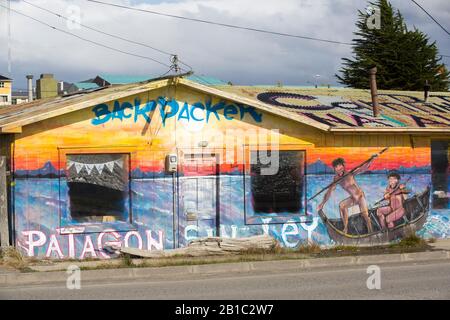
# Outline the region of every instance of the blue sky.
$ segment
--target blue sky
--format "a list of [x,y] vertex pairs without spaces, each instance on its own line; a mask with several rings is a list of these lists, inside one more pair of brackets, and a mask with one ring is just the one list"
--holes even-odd
[[[79,11],[81,23],[171,52],[175,52],[198,73],[215,77],[238,84],[274,84],[279,81],[287,85],[309,85],[315,83],[336,84],[335,74],[341,66],[341,58],[352,54],[348,47],[280,37],[201,24],[99,5],[82,0],[27,0],[67,16]],[[347,42],[351,40],[358,9],[364,9],[368,2],[363,0],[131,0],[103,0],[162,12],[296,34],[337,40]],[[72,82],[89,78],[101,73],[157,76],[166,72],[167,68],[143,59],[131,57],[89,44],[53,30],[12,13],[11,32],[12,75],[16,88],[25,88],[25,74],[32,73],[37,77],[42,73],[54,73],[58,79]],[[103,36],[85,29],[71,29],[65,21],[24,3],[20,0],[12,2],[12,8],[62,29],[115,48],[151,57],[169,64],[168,57],[148,49]],[[437,42],[442,54],[450,55],[450,38],[421,11],[408,0],[391,0],[392,4],[401,10],[409,26],[415,25]],[[450,0],[417,0],[450,29]],[[5,9],[0,8],[0,40],[2,44],[8,44]],[[7,45],[2,45],[0,49],[0,74],[7,74]],[[7,0],[0,0],[0,4],[5,4]],[[445,62],[450,63],[448,57]]]

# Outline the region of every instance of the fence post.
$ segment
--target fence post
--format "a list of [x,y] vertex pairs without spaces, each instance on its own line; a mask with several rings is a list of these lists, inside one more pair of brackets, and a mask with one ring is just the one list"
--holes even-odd
[[4,156],[0,156],[0,243],[1,247],[5,247],[9,246],[9,233],[8,212],[8,203],[7,180],[7,158]]

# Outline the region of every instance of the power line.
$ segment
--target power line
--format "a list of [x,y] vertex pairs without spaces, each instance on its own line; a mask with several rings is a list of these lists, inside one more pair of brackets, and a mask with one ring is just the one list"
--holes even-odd
[[95,0],[86,0],[86,1],[119,8],[136,11],[148,13],[156,15],[185,20],[201,23],[220,26],[229,28],[238,29],[256,32],[281,36],[309,40],[322,42],[335,44],[352,46],[352,43],[338,41],[305,36],[291,34],[255,28],[235,25],[223,23],[216,22],[208,20],[194,18],[164,13],[156,11],[137,8],[116,4]]
[[[83,27],[98,33],[124,41],[151,49],[158,52],[173,57],[175,54],[163,50],[149,45],[144,43],[132,40],[113,34],[103,31],[85,24],[79,23],[79,25]],[[71,19],[58,13],[42,7],[29,2],[25,0],[22,0],[22,2],[39,9],[54,15],[67,21],[72,21]],[[179,59],[180,63],[181,63],[188,67],[192,69],[189,65],[180,60]]]
[[157,60],[150,57],[140,55],[129,52],[119,49],[105,45],[96,41],[85,38],[65,30],[60,29],[45,22],[25,14],[14,9],[8,8],[0,3],[0,6],[13,12],[20,15],[39,23],[48,27],[52,29],[74,37],[79,39],[101,47],[124,54],[135,57],[152,61],[159,64],[170,68],[171,66],[167,64]]
[[445,32],[449,35],[450,35],[450,32],[441,24],[424,8],[418,3],[414,0],[410,0],[423,11]]
[[[87,25],[81,23],[77,23],[81,26],[88,29],[98,33],[112,37],[130,43],[142,46],[153,50],[158,52],[172,57],[177,55],[157,48],[144,43],[132,40],[113,34],[109,33]],[[54,15],[67,21],[72,21],[71,19],[58,13],[42,7],[29,2],[25,0],[22,0],[22,2],[39,9]],[[180,60],[179,61],[179,62],[192,70],[192,67],[186,63]]]
[[[143,43],[131,40],[112,34],[106,32],[84,24],[80,23],[78,23],[79,25],[83,27],[102,34],[134,44],[146,47],[166,55],[172,56],[173,54],[157,48],[151,46]],[[39,9],[45,11],[58,17],[66,20],[67,21],[71,21],[73,20],[69,18],[58,13],[42,7],[29,2],[25,0],[22,0],[22,2]]]

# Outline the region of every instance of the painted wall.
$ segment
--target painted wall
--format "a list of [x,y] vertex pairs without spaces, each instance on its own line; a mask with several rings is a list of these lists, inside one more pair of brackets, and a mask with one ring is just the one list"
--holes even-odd
[[[14,166],[15,180],[13,188],[14,217],[16,244],[26,255],[57,258],[111,257],[103,248],[105,244],[123,243],[124,245],[154,250],[186,245],[189,240],[215,234],[220,230],[221,236],[244,237],[266,233],[272,235],[284,246],[292,248],[308,241],[329,245],[345,240],[342,236],[331,233],[318,209],[324,194],[310,201],[306,200],[334,180],[332,162],[339,157],[344,159],[347,170],[351,170],[387,147],[385,152],[371,162],[367,169],[354,177],[370,209],[374,203],[384,196],[388,182],[386,173],[396,169],[409,191],[408,197],[424,192],[431,183],[431,155],[429,139],[403,136],[371,135],[333,136],[282,118],[259,111],[253,107],[240,105],[201,94],[180,86],[175,88],[166,88],[99,105],[25,127],[23,133],[16,135],[14,147]],[[128,207],[123,222],[108,218],[101,222],[81,222],[71,216],[68,185],[68,169],[86,176],[107,174],[123,168],[115,160],[93,163],[69,160],[72,154],[125,153],[129,156],[130,179],[127,200]],[[304,153],[306,179],[302,185],[302,204],[298,212],[256,213],[252,201],[251,152],[257,150],[278,149],[282,151],[296,150]],[[450,210],[429,211],[419,230],[421,235],[440,238],[450,235]],[[329,219],[340,219],[340,203],[350,196],[339,185],[322,208]],[[178,154],[180,161],[179,172],[175,177],[164,172],[164,163],[167,154]],[[364,225],[355,228],[355,218],[349,218],[353,231],[364,230]],[[195,154],[205,154],[199,166]],[[217,206],[221,215],[218,222],[214,210]],[[176,233],[172,232],[175,220]],[[217,179],[216,170],[221,171]]]

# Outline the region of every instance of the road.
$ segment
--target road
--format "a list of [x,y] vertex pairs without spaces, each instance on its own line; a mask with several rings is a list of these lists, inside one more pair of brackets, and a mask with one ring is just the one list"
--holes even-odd
[[319,270],[306,270],[298,272],[256,273],[236,273],[224,275],[174,275],[169,278],[154,280],[148,279],[124,282],[104,283],[95,282],[87,283],[81,282],[81,290],[70,290],[66,288],[66,284],[39,285],[16,287],[0,287],[0,299],[184,299],[243,299],[247,300],[256,299],[373,299],[450,299],[450,261],[437,261],[439,262],[410,263],[380,265],[381,271],[381,290],[368,290],[366,283],[369,276],[366,266],[323,268]]

